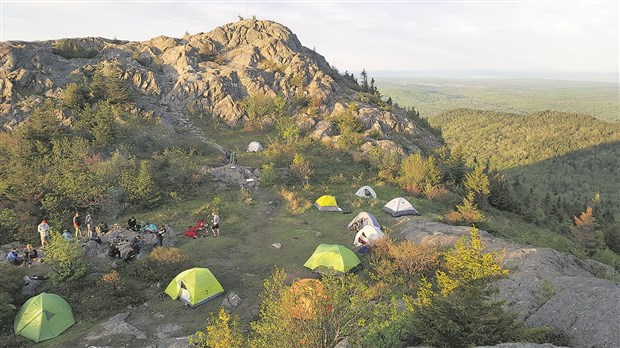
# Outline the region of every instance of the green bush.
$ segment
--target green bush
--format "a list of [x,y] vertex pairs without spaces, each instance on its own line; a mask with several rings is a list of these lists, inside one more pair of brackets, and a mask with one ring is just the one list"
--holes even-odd
[[488,286],[488,280],[476,281],[456,288],[448,297],[437,296],[429,305],[423,305],[416,308],[411,317],[411,332],[425,344],[437,347],[453,348],[486,345],[494,345],[504,342],[512,342],[519,339],[522,326],[516,319],[516,314],[506,312],[503,308],[503,301],[492,300],[493,296],[499,291]]
[[51,237],[51,241],[46,250],[45,257],[46,262],[52,270],[50,277],[54,283],[69,282],[74,282],[82,278],[86,273],[86,269],[83,258],[81,245],[74,241],[65,240],[58,232],[51,230],[50,233]]
[[172,247],[160,247],[154,249],[148,256],[130,265],[130,274],[140,279],[153,282],[159,282],[165,287],[180,271],[190,267],[187,256],[182,250]]
[[21,293],[22,283],[23,285],[22,276],[19,268],[16,267],[5,263],[0,265],[0,334],[4,334],[12,332],[14,318],[17,313],[16,305],[19,305],[19,299],[16,295]]
[[52,52],[63,57],[67,59],[78,58],[86,58],[90,59],[95,57],[98,53],[98,50],[94,49],[86,49],[76,42],[68,39],[61,39],[54,42],[52,46]]
[[274,163],[270,163],[266,164],[261,165],[261,171],[260,184],[261,186],[270,187],[274,185],[279,182],[279,176],[276,170],[275,171],[275,167]]

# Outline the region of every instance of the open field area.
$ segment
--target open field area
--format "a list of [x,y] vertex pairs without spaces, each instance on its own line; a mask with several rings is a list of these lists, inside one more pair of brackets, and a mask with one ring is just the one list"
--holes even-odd
[[402,106],[415,107],[423,117],[432,117],[446,111],[458,108],[466,108],[523,114],[547,110],[587,114],[603,120],[620,122],[620,95],[619,85],[615,83],[528,79],[481,78],[461,79],[433,78],[389,78],[375,77],[376,83],[382,95],[389,97]]

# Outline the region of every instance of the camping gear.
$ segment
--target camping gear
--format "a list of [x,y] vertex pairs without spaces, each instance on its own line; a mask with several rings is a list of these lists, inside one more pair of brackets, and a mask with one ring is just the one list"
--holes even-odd
[[358,230],[365,226],[369,225],[381,228],[381,226],[374,215],[368,212],[361,212],[356,215],[354,219],[347,225],[347,229],[352,230]]
[[335,244],[320,244],[315,250],[308,260],[304,263],[304,267],[308,268],[314,271],[322,274],[331,273],[345,273],[357,267],[361,262],[355,253],[350,249],[344,246]]
[[366,225],[356,233],[354,240],[354,246],[361,246],[370,243],[375,240],[386,237],[380,228],[376,227],[377,226]]
[[247,147],[246,152],[258,152],[263,150],[264,149],[260,143],[256,141],[252,141]]
[[343,210],[337,206],[336,200],[334,196],[327,195],[323,195],[315,201],[314,205],[319,211],[324,212],[339,212]]
[[[286,301],[284,305],[289,309],[292,317],[298,319],[309,320],[314,318],[317,314],[322,315],[333,312],[333,307],[331,303],[331,299],[325,292],[322,284],[318,279],[306,278],[293,282],[287,292]],[[316,309],[325,309],[319,311]]]
[[401,197],[398,197],[388,202],[382,209],[384,211],[394,217],[397,217],[407,215],[421,215],[407,200]]
[[140,233],[156,233],[157,231],[157,227],[156,225],[152,223],[147,223],[149,224],[146,224],[140,228]]
[[188,306],[194,307],[204,303],[224,293],[224,289],[208,268],[201,268],[198,267],[186,270],[180,273],[169,283],[164,292],[170,296],[174,301],[178,298]]
[[360,197],[367,198],[377,198],[376,192],[369,186],[362,186],[356,191],[355,195]]
[[14,324],[14,332],[38,343],[58,336],[75,323],[71,307],[63,298],[55,294],[50,294],[44,292],[31,298],[22,306],[15,319]]

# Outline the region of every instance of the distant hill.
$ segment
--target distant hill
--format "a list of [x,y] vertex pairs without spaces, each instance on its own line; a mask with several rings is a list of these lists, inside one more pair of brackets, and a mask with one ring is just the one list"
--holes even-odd
[[620,190],[617,185],[620,180],[620,138],[620,124],[604,122],[590,116],[552,111],[539,112],[525,115],[466,109],[457,109],[437,116],[430,119],[432,125],[440,127],[447,144],[453,147],[461,147],[468,159],[489,160],[491,167],[501,170],[513,176],[522,178],[527,182],[553,194],[581,201],[585,203],[599,190],[604,199],[613,207],[616,213],[620,212]]
[[555,80],[512,78],[462,78],[392,77],[375,77],[376,83],[382,94],[389,96],[400,105],[409,107],[413,106],[425,117],[433,117],[453,109],[467,108],[523,114],[547,110],[588,114],[603,120],[620,121],[620,104],[618,97],[620,90],[618,83]]

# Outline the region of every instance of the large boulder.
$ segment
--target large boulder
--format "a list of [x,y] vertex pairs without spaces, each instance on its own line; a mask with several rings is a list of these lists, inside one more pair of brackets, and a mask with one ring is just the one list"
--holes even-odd
[[[505,266],[510,270],[510,275],[505,279],[498,282],[501,297],[506,299],[508,309],[515,310],[525,322],[526,326],[545,326],[562,331],[570,338],[572,347],[620,347],[620,327],[618,323],[620,316],[620,285],[609,280],[598,278],[583,268],[581,261],[572,255],[545,248],[534,248],[510,243],[495,237],[484,231],[479,232],[489,250],[506,250]],[[418,243],[426,243],[442,247],[451,246],[458,238],[469,235],[469,227],[451,226],[436,222],[420,221],[406,218],[394,235]]]

